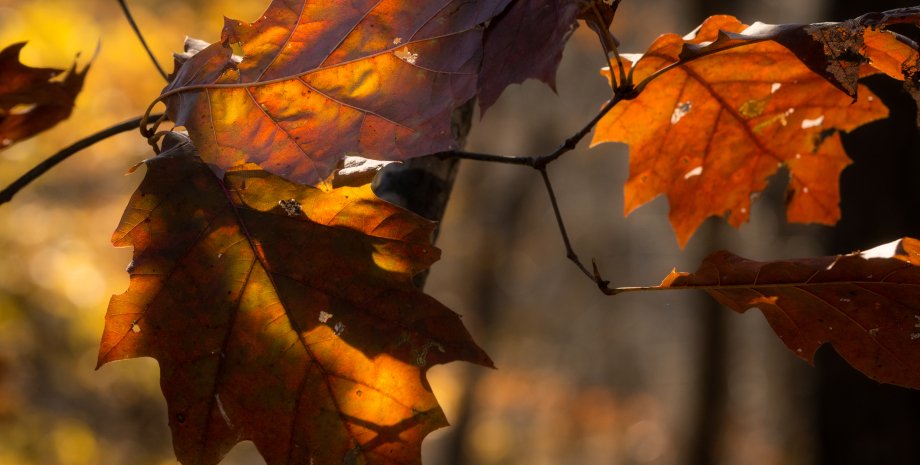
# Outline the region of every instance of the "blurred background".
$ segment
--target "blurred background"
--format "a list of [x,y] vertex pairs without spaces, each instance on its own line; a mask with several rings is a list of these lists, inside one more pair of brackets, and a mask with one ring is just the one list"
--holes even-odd
[[[464,162],[437,243],[443,250],[425,290],[462,315],[472,334],[494,359],[498,371],[456,364],[434,367],[428,376],[452,426],[430,435],[423,446],[426,465],[580,464],[732,465],[920,463],[920,403],[915,392],[865,381],[825,347],[813,369],[785,349],[756,310],[739,315],[710,303],[702,294],[679,292],[604,297],[567,260],[539,174],[529,169]],[[152,154],[138,134],[128,133],[95,145],[48,173],[0,209],[0,464],[85,465],[93,464],[174,465],[156,363],[148,358],[115,363],[93,371],[108,297],[126,290],[130,249],[113,249],[108,240],[142,174],[123,176],[128,168]],[[920,153],[911,100],[893,83],[874,79],[870,83],[892,108],[893,120],[874,123],[844,138],[848,153],[856,162],[843,175],[844,218],[837,228],[785,224],[782,205],[787,174],[781,171],[753,209],[751,222],[737,231],[711,219],[681,252],[667,222],[667,200],[660,198],[623,219],[621,190],[627,175],[626,147],[610,143],[588,151],[586,143],[549,168],[574,246],[585,262],[595,258],[604,276],[615,285],[656,285],[673,267],[691,271],[706,254],[722,247],[759,260],[844,252],[918,233],[919,193],[913,177]],[[164,85],[113,0],[0,0],[0,47],[28,39],[22,58],[27,65],[67,68],[79,52],[83,64],[102,43],[72,117],[54,129],[0,153],[0,183],[4,186],[54,151],[90,133],[142,113]],[[592,34],[582,26],[570,40],[558,78],[558,95],[535,81],[511,87],[482,120],[475,116],[468,150],[513,155],[547,153],[589,120],[610,94],[598,71],[605,62]],[[828,0],[623,0],[613,29],[626,52],[641,52],[661,32],[688,32],[712,13],[732,13],[746,22],[808,22],[846,19],[865,12],[866,3]],[[254,21],[269,1],[132,0],[128,3],[159,60],[169,68],[186,35],[216,41],[225,16]],[[263,464],[251,444],[241,444],[227,457],[226,464]],[[909,6],[911,2],[875,1],[872,10]]]

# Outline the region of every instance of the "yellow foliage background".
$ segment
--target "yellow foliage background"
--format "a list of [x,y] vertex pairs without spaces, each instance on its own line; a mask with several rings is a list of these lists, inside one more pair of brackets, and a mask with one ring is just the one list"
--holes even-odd
[[[130,194],[143,175],[122,176],[134,164],[154,154],[134,130],[102,142],[70,158],[18,194],[11,203],[0,208],[0,402],[0,464],[35,465],[154,464],[173,463],[156,365],[151,359],[119,364],[93,371],[108,298],[125,290],[130,249],[114,249],[108,240]],[[4,186],[55,151],[93,132],[141,114],[164,85],[114,0],[0,0],[0,47],[28,40],[20,59],[29,66],[68,68],[75,60],[83,66],[99,48],[71,117],[50,131],[24,141],[0,153],[0,185]],[[265,2],[215,1],[128,1],[131,11],[166,72],[172,71],[172,51],[181,51],[186,34],[210,41],[218,40],[224,16],[253,20],[264,10]]]

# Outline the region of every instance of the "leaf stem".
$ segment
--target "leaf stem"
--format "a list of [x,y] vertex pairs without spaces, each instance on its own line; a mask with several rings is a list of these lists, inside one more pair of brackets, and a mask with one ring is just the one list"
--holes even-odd
[[168,81],[168,75],[155,57],[145,40],[130,11],[125,1],[126,0],[117,0],[122,9],[126,18],[152,62],[163,79]]
[[499,155],[459,151],[449,151],[441,152],[430,155],[441,159],[454,158],[531,167],[539,171],[544,182],[566,250],[566,257],[574,263],[584,275],[593,281],[605,295],[615,295],[620,291],[608,287],[609,282],[602,279],[595,263],[592,273],[581,261],[573,249],[560,211],[555,193],[547,172],[547,166],[564,154],[574,149],[579,143],[613,107],[625,98],[634,95],[628,85],[623,88],[615,88],[613,96],[592,119],[577,132],[568,138],[553,152],[541,156],[519,157],[512,157]]
[[10,201],[14,195],[23,188],[61,162],[80,151],[112,136],[138,128],[143,117],[136,117],[97,132],[78,141],[52,155],[31,169],[0,192],[0,205]]
[[562,218],[561,213],[553,187],[548,175],[546,167],[538,168],[544,182],[554,213],[556,220],[566,251],[566,257],[570,260],[588,277],[592,277],[591,273],[580,260],[571,245],[564,222]]
[[[602,31],[598,28],[593,28],[597,35],[611,73],[613,73],[613,65],[610,59],[610,53],[613,53],[618,66],[619,80],[620,85],[625,82],[627,78],[621,56],[618,51],[616,39],[607,30],[608,37],[604,36]],[[592,12],[598,22],[598,26],[604,24],[604,19],[596,4],[592,2],[591,7]],[[615,12],[620,2],[617,0],[612,6]],[[614,45],[612,49],[608,46],[608,42]],[[613,87],[614,94],[616,91],[616,87]]]
[[486,162],[524,166],[533,166],[533,157],[516,157],[463,151],[459,150],[452,150],[435,153],[429,156],[441,159],[463,159]]
[[546,166],[538,168],[544,182],[554,213],[558,228],[560,232],[566,251],[566,257],[576,265],[580,271],[597,285],[600,291],[607,295],[615,295],[621,291],[618,289],[612,289],[608,287],[609,281],[603,280],[599,273],[596,263],[592,262],[593,268],[593,272],[588,270],[586,266],[582,263],[571,244],[561,213],[553,187],[548,175]]
[[590,133],[596,125],[616,104],[625,99],[626,92],[617,91],[614,95],[590,121],[577,132],[568,138],[552,152],[542,155],[518,157],[453,150],[440,152],[429,155],[440,159],[449,159],[454,158],[513,165],[526,166],[541,170],[564,154],[574,149],[586,135]]
[[621,101],[625,98],[626,93],[618,89],[613,96],[591,120],[576,133],[567,139],[553,152],[549,154],[535,158],[532,166],[537,169],[541,169],[564,154],[574,149],[583,138],[592,131],[598,122]]

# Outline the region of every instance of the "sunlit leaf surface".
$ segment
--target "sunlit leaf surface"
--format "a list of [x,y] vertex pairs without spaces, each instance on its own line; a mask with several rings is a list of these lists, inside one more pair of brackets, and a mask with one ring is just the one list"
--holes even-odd
[[[450,125],[452,111],[475,96],[482,54],[483,24],[503,10],[509,0],[368,1],[346,2],[336,1],[274,0],[261,18],[253,23],[227,20],[221,42],[213,44],[182,65],[163,94],[171,119],[188,129],[203,158],[223,170],[250,161],[271,172],[302,183],[317,184],[326,179],[341,158],[351,155],[380,160],[402,160],[457,147]],[[242,61],[232,57],[233,46],[241,47]]]
[[186,142],[147,162],[148,174],[131,200],[112,240],[118,246],[134,246],[130,288],[110,301],[98,363],[147,355],[159,361],[176,454],[183,464],[215,464],[237,441],[252,440],[269,464],[419,464],[421,441],[427,433],[447,423],[425,379],[425,371],[433,365],[461,359],[489,366],[492,361],[475,345],[457,315],[413,286],[410,278],[438,259],[439,251],[429,244],[433,223],[376,198],[368,186],[336,188],[330,192],[294,184],[249,165],[228,172],[221,182]]
[[726,215],[729,223],[736,227],[749,219],[752,197],[766,187],[767,178],[785,166],[790,172],[787,205],[788,221],[833,224],[839,219],[839,174],[850,162],[841,145],[839,133],[887,116],[887,108],[867,89],[861,88],[856,101],[802,64],[794,54],[777,43],[767,41],[736,47],[683,62],[679,57],[685,45],[715,41],[720,31],[741,31],[746,27],[729,15],[709,18],[695,35],[686,39],[670,33],[659,37],[633,67],[636,83],[669,66],[675,66],[650,82],[637,98],[620,103],[598,123],[593,143],[622,142],[630,144],[630,171],[625,190],[625,210],[627,214],[661,194],[666,194],[671,208],[669,218],[682,247],[707,217]]

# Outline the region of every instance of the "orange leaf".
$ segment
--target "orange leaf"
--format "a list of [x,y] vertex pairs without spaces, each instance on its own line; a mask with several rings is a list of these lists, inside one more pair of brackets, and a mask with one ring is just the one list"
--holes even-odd
[[683,39],[673,33],[659,37],[633,67],[636,83],[673,64],[673,68],[650,81],[637,98],[620,103],[598,123],[592,145],[608,142],[627,142],[630,146],[630,172],[625,189],[625,214],[663,193],[667,195],[671,208],[669,217],[681,247],[707,217],[728,214],[728,222],[736,227],[748,220],[752,196],[765,188],[767,179],[784,165],[790,170],[788,221],[832,224],[839,219],[838,173],[850,162],[843,150],[838,133],[887,116],[887,108],[867,89],[862,89],[856,102],[803,65],[794,54],[775,42],[765,41],[731,48],[683,62],[679,57],[685,45],[717,40],[720,30],[741,31],[745,27],[732,16],[716,16],[707,20],[693,38]]
[[35,68],[23,65],[19,60],[19,53],[26,43],[20,42],[9,46],[0,52],[0,151],[16,142],[33,136],[54,126],[70,116],[76,98],[82,88],[89,65],[78,71],[75,63],[66,73],[62,79],[57,79],[65,70],[54,68]]
[[867,29],[863,35],[866,56],[873,67],[893,78],[900,80],[905,80],[905,69],[917,60],[918,51],[897,39],[895,35],[887,31]]
[[368,185],[323,191],[294,184],[251,166],[228,171],[221,182],[197,156],[187,142],[147,162],[148,174],[135,193],[113,237],[114,245],[135,247],[129,290],[110,300],[98,363],[147,355],[158,360],[177,457],[184,465],[215,464],[237,442],[251,439],[269,464],[420,463],[420,443],[427,433],[447,423],[424,377],[429,366],[461,359],[491,367],[491,361],[472,340],[457,315],[413,286],[410,278],[438,259],[439,251],[429,243],[434,223],[376,198]]
[[[475,96],[482,50],[482,25],[500,12],[510,0],[342,2],[338,1],[274,0],[261,18],[252,24],[227,19],[221,39],[182,64],[163,93],[170,119],[186,127],[204,159],[222,170],[250,161],[271,172],[302,183],[319,184],[326,178],[345,154],[380,160],[401,160],[457,147],[450,125],[453,110]],[[231,46],[240,45],[244,56],[240,62],[232,56]]]
[[[711,42],[687,45],[680,55],[682,59],[712,53],[742,44],[770,40],[777,42],[790,50],[808,67],[848,94],[855,97],[859,78],[879,70],[896,79],[905,80],[905,87],[920,103],[920,78],[916,77],[920,66],[917,44],[906,38],[884,30],[889,26],[899,24],[920,25],[920,6],[890,10],[880,13],[870,13],[848,21],[811,24],[788,24],[774,25],[758,23],[741,33],[729,31],[719,34],[717,39]],[[918,112],[918,125],[920,125],[920,112]]]
[[865,252],[839,256],[768,262],[753,261],[722,251],[707,257],[696,273],[672,272],[661,284],[661,288],[702,289],[723,304],[738,312],[754,307],[761,309],[769,323],[786,345],[799,357],[810,362],[820,345],[829,342],[854,367],[877,381],[920,389],[920,266],[920,240],[904,238]]

